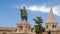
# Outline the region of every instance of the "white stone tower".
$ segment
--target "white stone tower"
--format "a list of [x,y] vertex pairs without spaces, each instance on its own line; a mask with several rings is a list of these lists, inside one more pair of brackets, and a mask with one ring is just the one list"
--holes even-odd
[[51,30],[49,31],[57,31],[57,22],[54,17],[53,12],[52,6],[51,8],[50,6],[50,11],[48,19],[46,23],[46,27],[45,30],[47,31]]

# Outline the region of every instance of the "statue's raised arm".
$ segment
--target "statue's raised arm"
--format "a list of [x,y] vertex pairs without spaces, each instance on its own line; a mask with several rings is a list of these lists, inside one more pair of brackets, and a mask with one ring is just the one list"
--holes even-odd
[[23,21],[27,21],[27,17],[28,19],[27,15],[28,15],[26,11],[26,8],[24,7],[20,9],[21,19]]

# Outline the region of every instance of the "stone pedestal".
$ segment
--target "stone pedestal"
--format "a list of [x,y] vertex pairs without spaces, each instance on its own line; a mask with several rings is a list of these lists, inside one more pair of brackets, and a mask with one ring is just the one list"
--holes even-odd
[[21,32],[22,33],[27,32],[31,32],[31,25],[27,22],[21,22],[17,24],[17,32]]

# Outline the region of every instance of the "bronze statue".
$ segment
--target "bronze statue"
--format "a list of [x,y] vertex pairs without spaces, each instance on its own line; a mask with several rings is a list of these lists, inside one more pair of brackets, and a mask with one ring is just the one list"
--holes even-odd
[[24,6],[21,10],[20,8],[21,18],[22,21],[27,21],[27,15],[26,8]]

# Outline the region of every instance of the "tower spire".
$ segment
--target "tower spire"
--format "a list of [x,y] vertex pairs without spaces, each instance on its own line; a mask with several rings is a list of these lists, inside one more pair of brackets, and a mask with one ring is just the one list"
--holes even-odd
[[55,18],[54,17],[52,6],[51,2],[50,5],[50,11],[49,16],[47,22],[56,22]]

